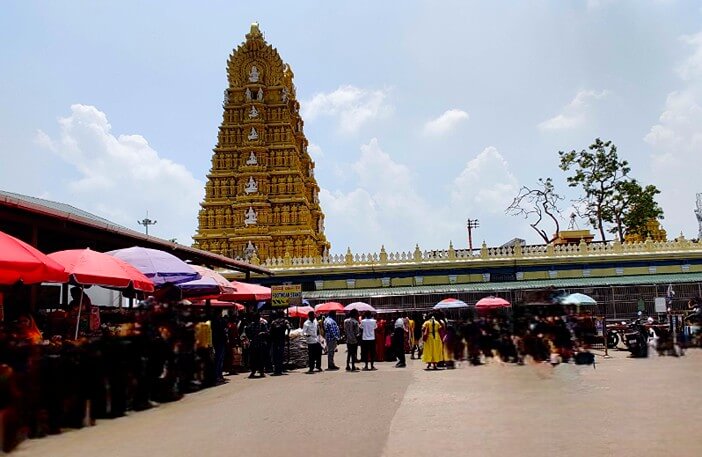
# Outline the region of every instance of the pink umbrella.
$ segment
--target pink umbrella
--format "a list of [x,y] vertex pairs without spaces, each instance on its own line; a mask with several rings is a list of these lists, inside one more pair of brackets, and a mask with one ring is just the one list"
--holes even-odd
[[360,313],[364,313],[362,312],[369,311],[374,313],[378,311],[377,310],[369,304],[362,302],[355,302],[343,307],[347,311],[352,311],[350,310],[355,309]]
[[154,292],[154,283],[133,266],[118,258],[86,248],[82,249],[67,250],[55,252],[47,256],[62,265],[73,280],[77,283],[83,285],[96,285],[111,288],[125,289],[131,286],[136,290],[147,292]]
[[218,300],[229,301],[262,301],[271,299],[271,288],[266,287],[255,284],[245,283],[237,281],[231,281],[231,285],[237,290],[235,292],[221,295]]
[[477,302],[475,306],[479,310],[483,310],[503,308],[510,307],[511,305],[509,302],[499,297],[490,296],[482,299]]
[[315,312],[320,313],[327,313],[331,311],[335,311],[339,313],[344,313],[345,311],[344,306],[337,302],[327,302],[315,306]]
[[291,306],[286,311],[288,317],[295,318],[307,318],[309,312],[315,310],[310,306]]

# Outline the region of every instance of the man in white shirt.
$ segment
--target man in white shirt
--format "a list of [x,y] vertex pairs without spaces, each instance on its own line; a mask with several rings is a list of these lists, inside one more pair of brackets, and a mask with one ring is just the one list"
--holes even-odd
[[[365,365],[363,369],[364,371],[377,370],[374,366],[375,356],[375,330],[377,327],[377,323],[375,319],[373,319],[370,311],[366,311],[360,325],[362,333],[362,345],[361,349],[362,355],[362,360]],[[369,367],[369,361],[370,363],[370,370]]]
[[319,340],[318,324],[313,310],[308,313],[308,320],[303,325],[303,331],[302,333],[306,340],[308,347],[309,368],[307,372],[309,374],[314,373],[315,366],[319,372],[323,371],[321,367],[321,361],[322,349]]

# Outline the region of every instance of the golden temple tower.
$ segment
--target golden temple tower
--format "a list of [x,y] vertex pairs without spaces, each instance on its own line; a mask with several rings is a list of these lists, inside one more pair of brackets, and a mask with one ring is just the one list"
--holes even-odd
[[219,254],[256,260],[280,257],[312,257],[324,255],[330,246],[324,235],[324,216],[318,201],[319,188],[314,177],[314,164],[307,151],[308,142],[305,138],[291,68],[283,62],[276,49],[266,42],[255,22],[243,42],[229,57],[227,69],[229,85],[224,94],[224,111],[206,187],[206,194],[200,210],[198,231],[194,238],[197,247]]

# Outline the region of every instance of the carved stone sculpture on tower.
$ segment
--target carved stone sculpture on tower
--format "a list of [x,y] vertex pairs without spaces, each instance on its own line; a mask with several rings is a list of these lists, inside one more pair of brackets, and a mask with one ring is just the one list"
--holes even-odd
[[702,240],[702,193],[697,193],[696,196],[696,207],[695,214],[697,218],[698,222],[698,240]]
[[251,207],[249,207],[245,214],[245,218],[244,223],[247,226],[252,225],[256,225],[257,221],[257,214],[255,210]]
[[249,82],[256,83],[259,81],[259,72],[256,66],[252,66],[249,75]]
[[246,165],[256,165],[258,164],[256,154],[252,151],[249,156],[249,157],[246,162]]
[[249,134],[248,135],[248,140],[255,140],[259,138],[258,133],[254,127],[252,127]]
[[251,118],[257,118],[259,113],[255,106],[252,106],[249,112],[248,117]]
[[249,88],[246,88],[245,92],[246,100],[249,101],[251,100],[252,96],[252,94]]
[[252,177],[250,177],[244,190],[246,194],[255,193],[258,191],[258,186],[256,180]]
[[262,88],[259,88],[257,95],[257,99],[261,101],[265,100],[264,99],[264,94]]
[[289,93],[287,88],[283,88],[281,92],[281,101],[285,103],[286,102],[288,101]]
[[256,253],[256,249],[252,242],[249,240],[245,249],[244,250],[244,254],[247,259],[252,257]]

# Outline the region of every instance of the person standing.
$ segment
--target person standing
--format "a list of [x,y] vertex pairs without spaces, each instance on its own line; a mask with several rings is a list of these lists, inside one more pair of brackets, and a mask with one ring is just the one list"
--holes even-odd
[[349,316],[344,322],[344,329],[347,346],[346,371],[359,371],[355,364],[357,355],[358,341],[360,329],[358,318],[359,314],[357,309],[351,309]]
[[310,311],[308,314],[308,319],[303,326],[303,335],[306,339],[308,347],[308,352],[309,368],[307,372],[309,374],[314,373],[315,367],[319,372],[323,371],[321,367],[321,356],[322,352],[321,345],[319,341],[319,337],[318,324],[316,320],[314,311]]
[[422,361],[427,364],[427,370],[431,368],[437,371],[438,367],[437,364],[443,360],[442,325],[436,318],[436,316],[432,313],[431,318],[424,323],[422,327],[423,335],[424,347],[422,355]]
[[334,359],[337,343],[340,337],[340,331],[336,319],[336,311],[331,310],[324,321],[324,332],[326,337],[327,345],[328,370],[335,371],[340,369],[334,364]]
[[274,376],[279,376],[283,374],[284,354],[286,340],[290,330],[290,325],[283,315],[282,311],[276,310],[273,315],[273,319],[271,323],[271,348]]
[[[376,370],[374,364],[376,352],[375,347],[376,343],[375,338],[375,331],[378,326],[376,320],[372,318],[372,315],[370,311],[366,311],[360,325],[362,333],[362,348],[361,346],[362,360],[364,363],[363,371]],[[370,370],[369,367],[369,362],[370,364]]]
[[395,366],[397,368],[406,367],[405,352],[405,321],[402,316],[398,316],[394,323],[394,328],[392,338],[392,344],[394,356],[399,360]]
[[247,337],[250,341],[249,351],[250,363],[250,373],[249,378],[255,378],[258,371],[261,377],[265,377],[265,368],[268,351],[268,346],[269,334],[268,327],[265,320],[261,319],[259,313],[254,313],[251,323],[247,327],[245,332]]
[[215,359],[214,363],[215,375],[214,373],[215,383],[224,383],[223,368],[225,353],[228,341],[227,332],[227,325],[221,313],[215,311],[211,321],[212,337]]

